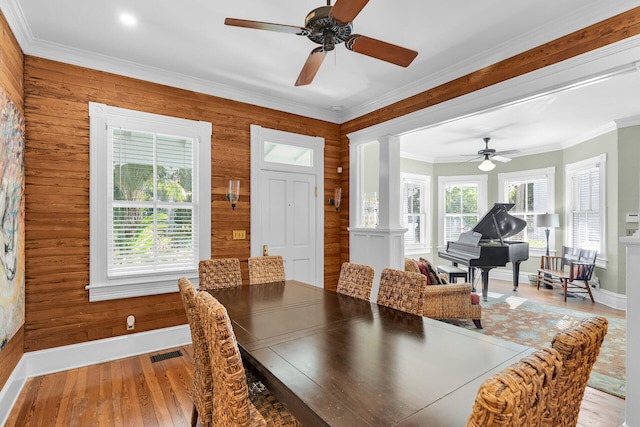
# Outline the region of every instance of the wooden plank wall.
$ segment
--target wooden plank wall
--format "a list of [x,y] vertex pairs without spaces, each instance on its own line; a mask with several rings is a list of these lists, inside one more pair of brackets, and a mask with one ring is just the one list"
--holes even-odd
[[[256,124],[264,127],[325,138],[325,288],[335,288],[340,262],[339,217],[327,202],[339,179],[336,169],[340,165],[339,125],[273,110],[34,57],[26,56],[24,72],[26,127],[26,303],[25,350],[30,351],[126,334],[125,319],[131,313],[137,318],[135,333],[187,323],[178,293],[113,301],[89,303],[85,287],[89,280],[89,130],[88,101],[94,101],[114,106],[212,123],[212,257],[235,257],[240,258],[244,280],[248,283],[247,260],[250,253],[250,240],[232,240],[232,229],[250,230],[250,124]],[[241,198],[233,212],[225,198],[229,178],[241,179]]]
[[[0,85],[5,91],[20,111],[24,112],[23,69],[23,62],[24,60],[22,52],[2,13],[0,13]],[[0,353],[0,390],[4,386],[8,378],[21,358],[24,352],[23,348],[24,338],[24,328],[23,326],[5,346]]]

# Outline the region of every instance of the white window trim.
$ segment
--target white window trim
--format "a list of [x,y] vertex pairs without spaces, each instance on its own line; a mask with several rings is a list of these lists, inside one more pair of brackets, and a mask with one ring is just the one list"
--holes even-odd
[[211,145],[212,123],[182,119],[120,108],[98,103],[89,102],[90,130],[90,282],[86,288],[89,292],[89,302],[176,292],[178,277],[188,277],[197,283],[197,265],[192,269],[167,274],[120,278],[107,278],[107,234],[108,198],[107,183],[110,172],[108,149],[108,126],[128,127],[136,130],[185,136],[194,139],[194,159],[199,159],[194,165],[193,177],[197,177],[193,193],[196,210],[195,215],[198,226],[198,251],[199,259],[209,259],[211,247]]
[[606,165],[607,155],[604,153],[601,155],[565,165],[565,222],[566,226],[565,245],[571,246],[573,239],[573,231],[572,217],[571,213],[573,209],[573,193],[572,176],[578,172],[598,166],[600,171],[599,175],[600,181],[600,205],[601,219],[600,223],[601,229],[601,246],[596,261],[596,266],[602,268],[607,268],[608,261],[607,252],[607,207],[606,176],[607,178]]
[[[427,175],[416,174],[401,172],[401,192],[404,202],[404,191],[405,181],[420,182],[424,187],[424,194],[421,193],[421,199],[420,203],[421,211],[421,216],[424,216],[424,224],[421,229],[424,239],[422,245],[405,245],[405,254],[426,254],[430,253],[431,243],[431,223],[430,206],[426,206],[432,198],[431,195],[431,177]],[[403,210],[401,206],[400,218],[404,219]],[[405,224],[402,224],[403,228],[407,228]]]
[[[555,213],[555,167],[542,168],[529,170],[498,174],[498,180],[500,192],[499,197],[500,202],[505,203],[508,201],[508,192],[507,183],[513,181],[526,179],[530,180],[543,178],[547,178],[547,213]],[[546,248],[529,247],[530,253],[531,254],[540,256],[546,254]],[[550,254],[555,253],[555,232],[550,232],[549,241]]]
[[445,216],[444,208],[445,186],[452,184],[478,184],[478,206],[479,216],[488,211],[487,210],[487,201],[488,175],[484,174],[479,175],[453,176],[438,176],[438,249],[445,249],[447,242],[444,241],[444,229],[443,225]]

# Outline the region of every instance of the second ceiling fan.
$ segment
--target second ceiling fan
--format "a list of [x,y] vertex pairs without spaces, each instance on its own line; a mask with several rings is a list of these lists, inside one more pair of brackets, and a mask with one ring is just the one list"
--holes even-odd
[[337,0],[333,6],[327,1],[327,5],[312,10],[305,19],[305,27],[294,26],[231,18],[225,18],[225,25],[273,31],[305,36],[321,46],[314,48],[309,55],[294,86],[308,85],[312,82],[325,57],[327,52],[332,51],[336,45],[344,42],[347,49],[368,56],[407,68],[419,52],[399,46],[358,34],[352,34],[352,22],[368,2],[370,0]]

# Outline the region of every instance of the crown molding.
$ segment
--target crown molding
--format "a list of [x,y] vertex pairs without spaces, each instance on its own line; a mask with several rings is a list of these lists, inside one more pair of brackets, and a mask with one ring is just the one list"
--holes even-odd
[[638,116],[634,116],[622,119],[617,120],[616,119],[615,124],[618,129],[640,125],[640,115]]

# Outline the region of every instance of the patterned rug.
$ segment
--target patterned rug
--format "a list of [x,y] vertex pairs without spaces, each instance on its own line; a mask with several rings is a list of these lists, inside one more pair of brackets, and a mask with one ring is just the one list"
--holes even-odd
[[[475,329],[471,322],[457,325],[485,334],[496,336],[509,341],[536,348],[550,345],[555,334],[572,325],[580,319],[589,317],[593,314],[540,304],[514,296],[489,293],[487,302],[481,302],[482,308],[482,330]],[[626,320],[608,317],[608,332],[605,338],[597,360],[593,368],[588,384],[591,387],[622,398],[626,396],[625,395]]]

